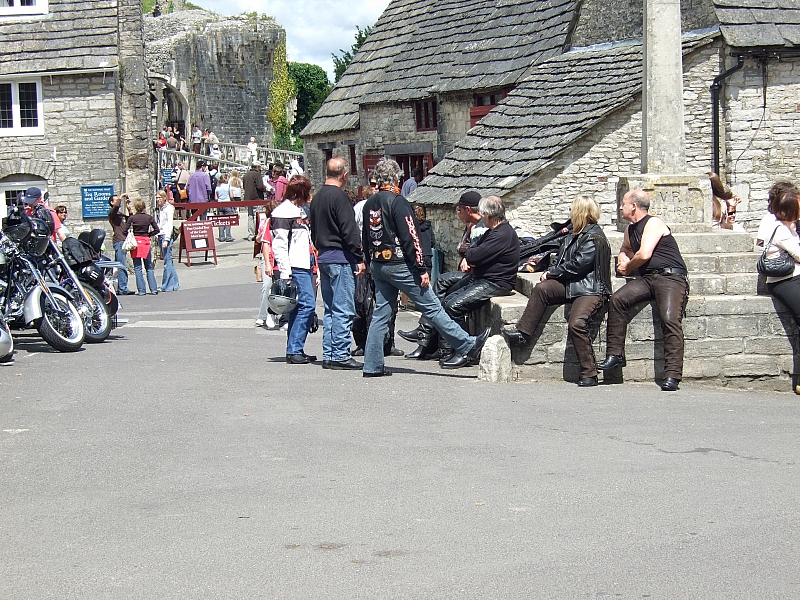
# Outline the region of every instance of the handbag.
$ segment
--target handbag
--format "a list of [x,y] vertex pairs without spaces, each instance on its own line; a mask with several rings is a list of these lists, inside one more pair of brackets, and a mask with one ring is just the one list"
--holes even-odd
[[187,200],[188,198],[188,191],[185,187],[184,189],[179,189],[179,198],[182,200]]
[[122,247],[123,251],[129,252],[136,248],[137,248],[138,244],[134,234],[132,228],[128,232],[126,238],[123,243]]
[[776,232],[780,225],[777,226],[769,240],[765,245],[764,250],[757,263],[757,270],[760,274],[771,277],[785,277],[793,274],[796,264],[794,258],[787,252],[783,249],[779,247],[779,254],[776,258],[768,259],[766,256]]

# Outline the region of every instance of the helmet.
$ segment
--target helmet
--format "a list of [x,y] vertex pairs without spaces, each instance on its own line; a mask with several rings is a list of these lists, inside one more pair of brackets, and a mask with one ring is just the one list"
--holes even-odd
[[78,235],[78,239],[88,245],[97,253],[101,253],[104,240],[106,236],[105,230],[101,229],[94,229],[90,231],[83,231]]
[[44,220],[36,218],[30,219],[31,235],[27,245],[29,251],[36,256],[40,256],[44,254],[49,246],[49,241],[51,232],[47,224]]
[[291,312],[297,304],[297,299],[298,293],[296,285],[287,280],[279,279],[272,284],[268,298],[268,304],[271,310],[277,314],[282,314]]
[[89,264],[80,268],[79,274],[79,278],[93,287],[97,289],[100,289],[104,281],[103,271],[94,264]]

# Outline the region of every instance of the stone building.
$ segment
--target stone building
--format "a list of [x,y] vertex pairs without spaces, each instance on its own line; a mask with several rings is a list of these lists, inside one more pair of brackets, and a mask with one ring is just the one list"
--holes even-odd
[[151,187],[148,165],[150,142],[147,132],[149,117],[147,80],[144,69],[141,2],[137,0],[100,1],[96,0],[31,0],[27,2],[8,2],[0,8],[0,190],[6,205],[22,190],[32,185],[50,191],[51,205],[64,204],[70,209],[70,224],[79,229],[82,213],[81,186],[112,185],[117,192],[124,190],[136,195],[149,195]]
[[178,124],[183,133],[189,132],[195,123],[214,132],[221,141],[246,144],[253,135],[262,146],[271,146],[272,128],[266,117],[269,101],[269,87],[273,77],[273,62],[276,48],[285,41],[285,32],[274,20],[243,15],[230,17],[200,10],[184,10],[162,15],[158,17],[145,16],[146,60],[154,127]]
[[[325,157],[335,154],[348,158],[357,174],[353,186],[363,184],[365,171],[382,155],[393,156],[407,169],[415,161],[425,168],[427,176],[412,198],[428,206],[442,248],[452,248],[459,230],[450,206],[466,188],[503,196],[513,223],[537,234],[567,214],[570,200],[579,191],[593,193],[603,205],[604,225],[616,226],[616,184],[620,175],[640,172],[641,137],[642,1],[562,0],[435,2],[421,6],[408,0],[393,0],[327,101],[304,131],[307,168],[318,182]],[[681,0],[684,37],[684,95],[688,170],[701,175],[711,170],[716,146],[721,174],[743,200],[737,216],[750,229],[764,213],[767,188],[778,178],[800,179],[800,157],[793,143],[800,109],[800,9],[778,0]],[[718,144],[712,142],[714,108],[709,88],[720,73],[736,65],[742,64],[721,83]]]

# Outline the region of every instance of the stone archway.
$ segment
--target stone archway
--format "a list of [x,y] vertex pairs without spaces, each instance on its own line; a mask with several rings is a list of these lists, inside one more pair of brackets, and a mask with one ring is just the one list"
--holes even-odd
[[188,125],[190,117],[188,102],[181,92],[166,80],[160,77],[150,77],[150,89],[156,104],[156,126],[158,131],[165,122],[174,128],[177,124],[179,131],[186,137],[188,133]]

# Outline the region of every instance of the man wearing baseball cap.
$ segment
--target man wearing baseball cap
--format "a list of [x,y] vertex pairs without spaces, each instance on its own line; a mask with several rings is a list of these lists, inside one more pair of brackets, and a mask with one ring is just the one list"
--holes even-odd
[[54,229],[52,233],[52,237],[55,242],[62,241],[67,237],[63,231],[61,223],[55,211],[45,203],[42,192],[39,187],[30,187],[24,192],[23,201],[26,206],[26,213],[30,216],[35,217],[42,214],[41,211],[48,211],[52,219]]

